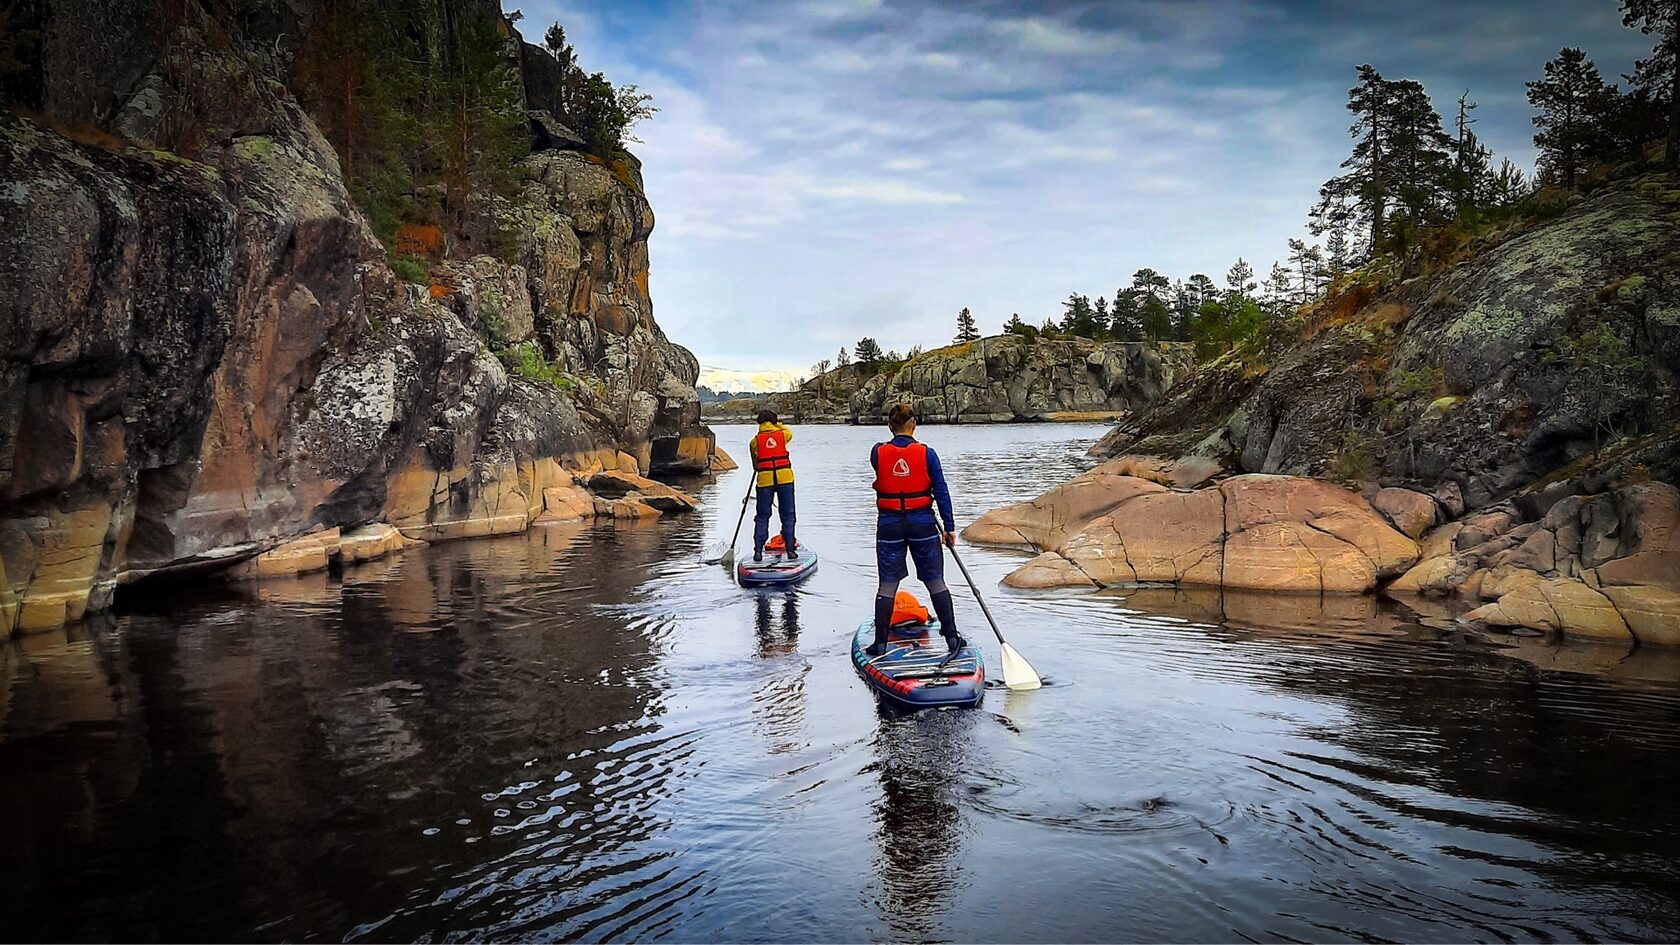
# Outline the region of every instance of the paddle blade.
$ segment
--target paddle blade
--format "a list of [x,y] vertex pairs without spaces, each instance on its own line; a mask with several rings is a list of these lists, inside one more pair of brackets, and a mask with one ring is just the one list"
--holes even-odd
[[1014,690],[1033,690],[1041,687],[1042,683],[1040,677],[1026,659],[1005,641],[1002,645],[1002,664],[1004,681],[1007,688]]
[[708,547],[702,558],[703,564],[716,564],[722,561],[731,550],[728,545],[719,540]]

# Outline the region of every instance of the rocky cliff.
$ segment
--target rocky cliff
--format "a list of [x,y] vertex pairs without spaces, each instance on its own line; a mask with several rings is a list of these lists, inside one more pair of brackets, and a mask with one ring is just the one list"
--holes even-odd
[[850,414],[860,422],[876,422],[897,402],[910,403],[926,422],[992,422],[1112,417],[1144,406],[1156,400],[1192,362],[1187,344],[1099,343],[1082,339],[1033,341],[1005,334],[920,353],[897,370],[868,379],[850,398]]
[[[210,10],[190,1],[164,12],[113,1],[47,3],[34,95],[39,110],[0,119],[0,385],[0,633],[53,626],[108,606],[117,587],[162,574],[227,566],[299,540],[343,554],[337,530],[379,525],[430,540],[520,530],[542,515],[598,512],[579,486],[604,468],[632,473],[706,470],[713,449],[693,392],[697,362],[658,330],[648,295],[646,241],[654,220],[631,163],[604,161],[550,135],[518,167],[523,194],[494,208],[515,237],[511,252],[442,260],[419,285],[398,280],[344,185],[336,156],[286,85],[285,50],[306,5],[252,0]],[[163,149],[190,118],[194,144]]]
[[730,401],[712,407],[707,416],[719,419],[748,419],[763,402],[783,416],[805,422],[877,423],[896,402],[913,404],[924,423],[961,423],[1117,419],[1156,401],[1194,361],[1188,344],[1100,342],[1080,338],[1056,340],[999,335],[919,353],[906,361],[877,366],[847,365],[805,382],[797,392],[775,393],[753,401]]
[[[1233,471],[1372,479],[1395,485],[1457,484],[1471,508],[1487,504],[1592,453],[1595,442],[1644,451],[1669,479],[1678,471],[1647,439],[1672,440],[1680,409],[1680,189],[1657,175],[1621,183],[1574,202],[1549,219],[1514,224],[1483,236],[1432,272],[1401,279],[1381,269],[1360,274],[1308,311],[1298,342],[1272,355],[1230,354],[1189,375],[1157,405],[1120,426],[1092,450],[1096,454],[1202,455],[1216,458]],[[1583,349],[1579,339],[1594,334],[1609,338],[1619,352],[1608,362]]]
[[1293,341],[1268,351],[1242,350],[1201,365],[1093,448],[1093,454],[1120,458],[1030,503],[989,513],[965,533],[973,540],[1044,551],[1009,579],[1022,586],[1082,586],[1163,582],[1318,592],[1383,590],[1438,618],[1629,643],[1680,643],[1680,494],[1670,484],[1680,478],[1680,191],[1661,175],[1632,175],[1451,248],[1445,258],[1378,261],[1302,313]]

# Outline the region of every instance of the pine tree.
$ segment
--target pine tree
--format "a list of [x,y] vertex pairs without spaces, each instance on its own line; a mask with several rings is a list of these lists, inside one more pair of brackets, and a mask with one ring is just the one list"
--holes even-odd
[[836,363],[839,368],[843,369],[849,366],[851,362],[851,358],[846,347],[842,346],[839,350],[836,359]]
[[1195,291],[1190,285],[1182,282],[1176,282],[1171,291],[1172,327],[1171,336],[1174,341],[1189,341],[1198,303]]
[[1292,300],[1296,305],[1303,305],[1312,300],[1320,288],[1324,266],[1322,251],[1317,245],[1308,246],[1303,239],[1289,239],[1288,246],[1290,251],[1289,260],[1290,264],[1295,267],[1299,281],[1298,290],[1293,293]]
[[1387,154],[1392,131],[1390,127],[1390,85],[1369,63],[1358,67],[1359,84],[1349,90],[1348,110],[1357,118],[1348,130],[1355,143],[1352,153],[1341,165],[1348,172],[1326,182],[1320,189],[1320,200],[1313,212],[1314,230],[1350,224],[1358,214],[1367,221],[1373,250],[1379,245],[1389,199]]
[[1269,308],[1275,313],[1282,314],[1287,312],[1291,305],[1295,294],[1290,272],[1279,261],[1274,261],[1265,284],[1265,297]]
[[628,132],[634,125],[656,113],[658,109],[650,104],[651,97],[634,86],[616,87],[601,73],[587,74],[578,63],[575,51],[566,38],[564,28],[556,23],[546,32],[544,46],[560,66],[559,113],[556,117],[588,142],[592,151],[603,157],[610,157],[621,151],[626,141],[636,141]]
[[873,366],[879,363],[883,358],[883,353],[877,341],[871,337],[866,336],[858,341],[854,347],[855,357],[859,364],[865,366]]
[[497,15],[487,8],[442,4],[444,29],[437,96],[446,106],[439,111],[442,118],[444,209],[460,233],[479,228],[484,221],[475,219],[475,213],[485,213],[487,202],[475,198],[484,193],[511,193],[517,185],[516,162],[529,151],[530,140],[519,75],[508,54]]
[[1227,289],[1227,296],[1240,299],[1251,297],[1257,286],[1254,280],[1254,271],[1252,266],[1240,257],[1229,270],[1226,277]]
[[1330,229],[1325,242],[1325,260],[1327,275],[1332,279],[1336,279],[1346,274],[1351,267],[1352,253],[1348,245],[1346,228],[1337,226]]
[[1615,90],[1605,84],[1596,67],[1578,47],[1564,47],[1556,58],[1545,64],[1543,78],[1526,83],[1528,101],[1540,111],[1532,120],[1539,129],[1533,140],[1541,152],[1539,163],[1543,174],[1567,188],[1573,188],[1579,176],[1587,167],[1607,104]]
[[1502,160],[1500,167],[1490,181],[1488,198],[1491,205],[1502,207],[1514,206],[1529,198],[1535,189],[1533,183],[1523,171],[1507,158]]
[[1134,273],[1130,294],[1136,301],[1136,318],[1143,337],[1153,341],[1170,339],[1173,333],[1171,309],[1167,303],[1166,294],[1171,284],[1167,277],[1152,268],[1144,267]]
[[1132,342],[1143,340],[1143,331],[1139,309],[1140,302],[1138,293],[1131,289],[1118,289],[1111,307],[1110,332],[1116,340]]
[[1061,330],[1072,336],[1090,338],[1094,332],[1093,310],[1088,297],[1074,292],[1065,301]]
[[1668,106],[1665,163],[1670,168],[1680,168],[1680,0],[1622,0],[1623,22],[1628,27],[1638,26],[1646,35],[1655,34],[1658,38],[1651,57],[1638,62],[1632,80],[1637,88],[1647,91],[1647,101],[1657,102],[1666,100]]
[[1442,216],[1451,191],[1452,163],[1452,141],[1443,128],[1442,121],[1421,84],[1411,80],[1399,80],[1391,83],[1390,121],[1393,132],[1390,142],[1390,192],[1394,195],[1400,226],[1407,228],[1421,226]]
[[1193,297],[1194,303],[1198,307],[1208,300],[1217,298],[1217,287],[1211,278],[1202,273],[1195,273],[1188,279],[1187,288]]
[[1398,212],[1400,226],[1410,227],[1422,224],[1438,213],[1449,183],[1451,142],[1421,84],[1411,80],[1385,80],[1371,65],[1358,66],[1359,84],[1349,91],[1348,109],[1357,117],[1349,131],[1356,144],[1342,166],[1348,172],[1326,182],[1320,189],[1320,199],[1311,214],[1314,234],[1362,220],[1368,229],[1370,251],[1383,249],[1385,229],[1391,224],[1391,211]]
[[1091,318],[1094,331],[1091,337],[1098,339],[1106,337],[1109,332],[1112,317],[1107,299],[1099,294],[1091,307]]
[[975,319],[968,308],[964,306],[957,315],[957,332],[953,342],[959,344],[979,339],[980,335],[976,327]]
[[1139,307],[1139,319],[1144,337],[1152,342],[1171,339],[1173,327],[1171,310],[1159,296],[1152,294],[1145,296]]
[[824,399],[824,391],[827,373],[833,363],[826,358],[816,363],[812,369],[817,386],[817,398],[820,404]]
[[1477,103],[1469,101],[1467,89],[1457,100],[1458,109],[1455,124],[1456,131],[1452,185],[1455,207],[1460,214],[1481,206],[1485,200],[1488,181],[1491,175],[1491,152],[1480,141],[1470,127],[1478,120],[1469,116],[1477,107]]
[[1194,343],[1198,358],[1210,358],[1230,349],[1228,311],[1223,301],[1210,297],[1200,303],[1191,326],[1191,339]]

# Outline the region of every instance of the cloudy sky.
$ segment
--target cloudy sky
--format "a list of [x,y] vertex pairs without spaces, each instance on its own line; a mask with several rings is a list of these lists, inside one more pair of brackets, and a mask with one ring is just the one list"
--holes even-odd
[[888,349],[947,343],[964,305],[993,333],[1014,312],[1041,322],[1070,291],[1111,294],[1141,265],[1181,277],[1204,271],[1218,280],[1239,255],[1263,274],[1301,229],[1318,186],[1348,153],[1346,93],[1358,63],[1424,82],[1444,115],[1466,88],[1479,104],[1477,130],[1496,153],[1530,166],[1534,155],[1523,85],[1561,45],[1581,45],[1613,79],[1649,45],[1621,24],[1614,0],[1410,0],[1406,2],[1285,2],[1281,0],[1140,0],[1136,2],[908,2],[904,0],[815,0],[781,3],[672,3],[625,0],[503,0],[526,14],[520,28],[534,41],[556,19],[564,24],[585,67],[651,92],[662,112],[636,131],[657,226],[651,242],[653,295],[658,322],[713,370],[800,372],[868,333]]

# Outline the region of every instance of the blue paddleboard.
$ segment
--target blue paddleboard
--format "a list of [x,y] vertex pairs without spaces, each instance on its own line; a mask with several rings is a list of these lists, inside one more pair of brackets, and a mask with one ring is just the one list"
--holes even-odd
[[796,555],[790,558],[767,551],[762,561],[755,562],[748,554],[737,560],[737,577],[743,586],[765,586],[790,585],[806,578],[817,569],[818,557],[802,544]]
[[887,653],[871,658],[865,650],[874,640],[874,621],[865,620],[855,633],[852,648],[853,665],[867,684],[882,698],[903,708],[972,707],[980,704],[984,693],[985,671],[981,651],[970,643],[945,663],[948,653],[937,619],[896,625],[889,629]]

